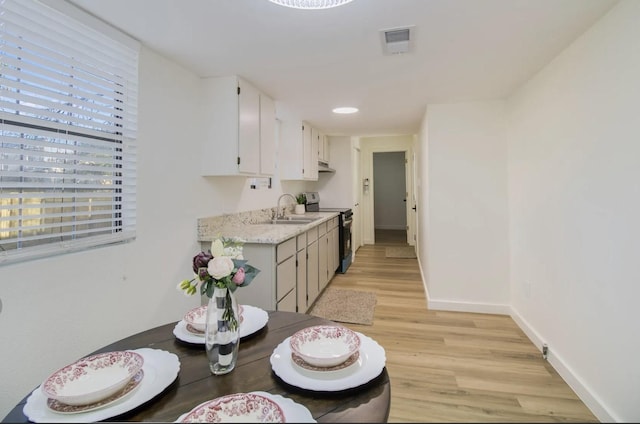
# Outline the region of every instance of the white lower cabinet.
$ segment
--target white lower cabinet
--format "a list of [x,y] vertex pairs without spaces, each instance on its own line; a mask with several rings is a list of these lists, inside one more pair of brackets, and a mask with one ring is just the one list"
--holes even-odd
[[333,278],[340,264],[339,243],[340,245],[339,234],[339,225],[338,218],[334,218],[335,221],[333,227],[329,231],[329,251],[328,255],[330,260],[329,279]]
[[325,288],[328,283],[329,279],[329,274],[328,269],[329,265],[328,258],[328,243],[327,228],[326,223],[323,223],[318,226],[319,233],[318,236],[318,262],[319,284],[319,290],[321,291]]
[[[325,288],[334,276],[339,264],[339,227],[338,229],[339,219],[335,217],[320,225],[319,228],[319,268],[320,292]],[[326,223],[326,227],[322,226]]]
[[276,310],[294,312],[296,312],[297,297],[296,292],[297,273],[296,268],[296,238],[294,237],[276,246],[276,258],[277,262],[276,271]]
[[[332,218],[302,233],[292,237],[276,245],[263,243],[245,243],[242,256],[260,271],[248,287],[239,287],[235,292],[238,301],[243,304],[252,305],[263,309],[306,313],[333,276],[337,267],[337,218]],[[210,248],[211,242],[201,242],[201,246],[204,251]]]
[[297,303],[297,312],[306,313],[309,305],[308,301],[307,284],[307,232],[297,236],[297,250],[296,257],[297,277],[296,281]]
[[307,288],[308,298],[307,302],[308,306],[312,305],[318,296],[319,294],[319,277],[318,248],[318,231],[317,227],[315,227],[307,232]]

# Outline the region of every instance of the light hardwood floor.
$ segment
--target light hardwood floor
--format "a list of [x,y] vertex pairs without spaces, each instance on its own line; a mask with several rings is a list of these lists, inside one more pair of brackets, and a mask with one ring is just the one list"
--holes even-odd
[[358,251],[354,262],[345,274],[336,274],[328,287],[368,291],[374,292],[377,296],[373,326],[344,324],[373,338],[385,348],[387,360],[386,365],[391,381],[391,406],[389,422],[596,422],[596,418],[550,365],[510,317],[499,315],[437,311],[428,310],[417,259],[385,258],[385,246],[407,244],[404,231],[376,231],[376,244],[363,246]]

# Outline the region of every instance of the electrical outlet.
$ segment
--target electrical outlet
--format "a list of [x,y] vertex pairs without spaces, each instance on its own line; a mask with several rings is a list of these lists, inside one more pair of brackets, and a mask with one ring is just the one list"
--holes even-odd
[[548,350],[549,352],[548,346],[545,342],[542,347],[542,353],[543,359],[545,359],[546,360],[548,356]]

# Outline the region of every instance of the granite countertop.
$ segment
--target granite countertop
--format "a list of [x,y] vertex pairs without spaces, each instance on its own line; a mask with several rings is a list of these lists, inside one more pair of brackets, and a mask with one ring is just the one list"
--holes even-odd
[[272,217],[270,209],[248,213],[223,215],[209,218],[202,218],[198,220],[198,242],[209,242],[220,237],[235,238],[247,243],[278,244],[286,240],[303,233],[314,227],[339,215],[339,212],[307,212],[303,215],[291,215],[296,217],[311,218],[315,220],[311,223],[289,224],[273,224],[267,223]]

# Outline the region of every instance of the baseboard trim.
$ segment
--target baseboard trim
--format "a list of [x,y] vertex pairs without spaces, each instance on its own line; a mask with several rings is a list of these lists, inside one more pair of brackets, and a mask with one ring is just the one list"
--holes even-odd
[[[549,346],[549,350],[547,356],[547,360],[551,365],[582,401],[597,418],[601,422],[621,422],[621,420],[613,416],[604,405],[572,370],[565,360],[553,350],[553,346]],[[541,335],[512,307],[510,315],[514,321],[536,347],[542,352],[542,347],[545,342]]]
[[[428,309],[435,310],[509,315],[530,340],[540,351],[542,356],[542,348],[545,341],[533,327],[509,305],[503,304],[489,304],[454,301],[442,301],[430,299],[428,294],[422,269],[420,269],[425,287]],[[572,370],[565,360],[550,347],[547,357],[547,360],[569,386],[596,417],[601,422],[620,422],[604,405]]]
[[456,301],[444,301],[428,300],[428,308],[432,310],[441,310],[461,312],[483,313],[492,314],[509,315],[511,310],[510,306],[505,304],[476,303]]

